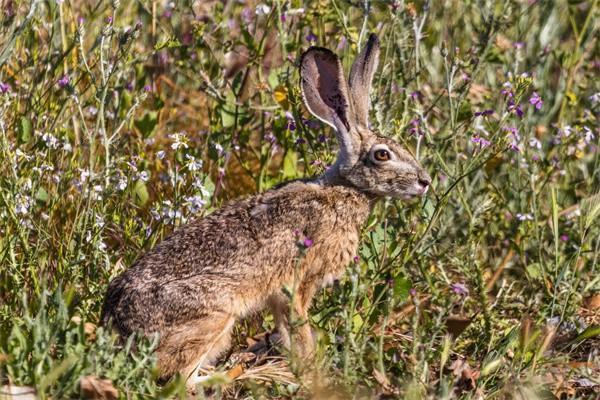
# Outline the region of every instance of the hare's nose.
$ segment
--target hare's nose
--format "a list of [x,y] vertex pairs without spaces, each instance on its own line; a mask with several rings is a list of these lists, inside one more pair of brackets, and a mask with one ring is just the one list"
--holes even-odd
[[418,182],[425,190],[431,183],[431,179],[429,175],[425,172],[423,172],[419,174],[418,178]]

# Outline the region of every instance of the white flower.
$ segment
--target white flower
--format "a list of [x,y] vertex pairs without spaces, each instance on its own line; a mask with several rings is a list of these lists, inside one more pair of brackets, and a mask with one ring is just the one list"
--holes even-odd
[[128,183],[127,182],[127,178],[125,177],[121,177],[118,182],[117,185],[117,189],[120,191],[122,191],[126,189]]
[[531,138],[529,141],[529,146],[533,148],[541,149],[542,147],[541,142],[536,138]]
[[218,143],[213,144],[213,146],[218,153],[220,157],[224,152],[224,151],[223,147]]
[[517,212],[516,217],[519,221],[533,220],[533,216],[530,214],[524,214],[518,213]]
[[600,92],[597,92],[590,96],[589,99],[594,105],[600,102]]
[[99,229],[100,228],[104,227],[105,223],[105,222],[103,217],[99,215],[95,215],[95,219],[96,225]]
[[90,175],[90,174],[88,170],[80,169],[80,180],[82,183],[86,181]]
[[136,172],[138,171],[136,162],[132,160],[125,163],[129,166],[129,167],[131,171]]
[[271,9],[268,5],[264,4],[258,4],[255,11],[256,15],[266,15],[270,13]]
[[183,198],[186,202],[187,207],[191,213],[197,213],[206,203],[206,202],[201,196],[195,195],[197,196],[190,196]]
[[595,137],[592,131],[589,127],[585,126],[584,127],[584,140],[586,144],[590,144],[594,139]]
[[188,161],[186,165],[189,171],[197,171],[201,169],[203,165],[203,164],[202,160],[197,160],[192,156],[188,154],[185,156]]
[[171,145],[172,150],[177,150],[181,147],[185,148],[187,150],[188,146],[186,142],[187,138],[186,137],[183,133],[176,133],[168,136],[174,141]]
[[147,182],[149,178],[149,173],[147,171],[143,171],[139,173],[138,176],[139,179],[145,182]]
[[31,206],[33,202],[32,199],[27,196],[22,195],[18,193],[15,203],[15,213],[18,215],[27,215]]
[[157,152],[157,158],[160,160],[164,159],[165,155],[165,151],[161,150]]
[[42,135],[42,139],[45,143],[48,148],[54,149],[58,148],[59,144],[59,142],[57,138],[51,134],[49,133],[45,133]]

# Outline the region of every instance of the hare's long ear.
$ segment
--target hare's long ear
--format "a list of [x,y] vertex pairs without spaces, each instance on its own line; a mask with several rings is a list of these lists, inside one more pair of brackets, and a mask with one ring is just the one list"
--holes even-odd
[[337,56],[328,49],[317,47],[312,47],[302,55],[300,66],[301,87],[305,105],[313,115],[334,128],[340,145],[340,153],[338,161],[344,166],[353,165],[357,158],[360,145],[359,138],[353,137],[351,126],[355,120],[353,116],[348,92],[348,88],[341,63]]
[[380,49],[379,40],[375,34],[371,34],[368,39],[367,43],[362,52],[358,55],[351,68],[349,84],[350,90],[350,95],[354,105],[354,111],[357,123],[364,127],[368,127],[368,116],[370,105],[370,98],[369,96],[373,77],[378,65]]

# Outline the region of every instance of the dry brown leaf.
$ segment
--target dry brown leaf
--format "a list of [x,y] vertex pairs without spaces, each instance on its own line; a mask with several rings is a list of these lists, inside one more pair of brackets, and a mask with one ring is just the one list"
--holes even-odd
[[80,381],[80,388],[82,396],[86,399],[95,400],[116,400],[118,397],[118,391],[113,385],[112,381],[108,379],[102,379],[92,375],[84,376]]
[[381,372],[377,369],[373,369],[373,376],[378,383],[380,384],[383,394],[387,395],[398,394],[399,394],[399,389],[393,386],[385,374]]
[[85,323],[84,324],[84,333],[88,341],[94,341],[96,338],[96,325],[92,323],[88,322],[87,322]]
[[457,359],[452,363],[450,367],[453,373],[457,377],[456,386],[457,390],[461,392],[474,390],[477,386],[476,381],[480,375],[480,370],[472,369],[467,362],[463,359]]
[[472,318],[456,315],[458,316],[449,316],[446,321],[446,327],[448,332],[455,338],[459,336],[470,324],[472,322]]
[[473,102],[479,103],[483,101],[487,95],[491,93],[490,89],[485,86],[478,84],[474,83],[470,85],[469,92],[469,99],[475,101]]
[[512,42],[507,38],[501,34],[496,35],[496,39],[495,43],[498,48],[504,51],[512,48],[513,46]]
[[233,380],[234,380],[243,374],[244,370],[244,368],[242,364],[238,364],[229,369],[226,373],[226,375]]
[[583,303],[586,309],[592,311],[600,309],[600,293],[596,293],[596,294],[584,298]]

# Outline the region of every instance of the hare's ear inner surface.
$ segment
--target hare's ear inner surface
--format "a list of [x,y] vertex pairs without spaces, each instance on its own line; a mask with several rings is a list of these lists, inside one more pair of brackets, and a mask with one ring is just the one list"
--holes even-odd
[[373,77],[378,65],[380,50],[379,40],[375,34],[371,34],[369,37],[365,47],[357,57],[352,66],[349,80],[350,94],[354,107],[354,111],[356,118],[356,123],[364,127],[368,127],[368,116],[370,105],[370,90]]
[[302,55],[300,66],[301,87],[305,105],[313,115],[334,128],[340,145],[340,156],[338,160],[343,165],[351,164],[357,159],[360,146],[359,140],[353,136],[352,129],[354,119],[348,93],[348,88],[341,63],[338,57],[328,49],[317,47],[312,47]]

